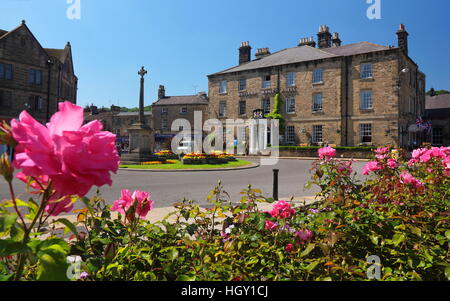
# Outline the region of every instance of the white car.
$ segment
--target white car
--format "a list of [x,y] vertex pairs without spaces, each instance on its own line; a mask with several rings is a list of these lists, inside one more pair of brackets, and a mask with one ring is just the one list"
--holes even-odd
[[192,152],[192,148],[193,144],[191,140],[184,140],[186,141],[181,141],[180,144],[177,149],[177,153],[181,153],[186,154]]

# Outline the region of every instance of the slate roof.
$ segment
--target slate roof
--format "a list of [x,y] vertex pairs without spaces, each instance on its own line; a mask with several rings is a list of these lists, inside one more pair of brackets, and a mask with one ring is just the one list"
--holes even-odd
[[160,99],[153,104],[154,105],[190,105],[205,104],[205,105],[209,104],[209,103],[208,99],[202,96],[198,95],[189,95],[185,96],[167,96],[164,98]]
[[[139,114],[139,112],[137,111],[135,112],[121,112],[115,115],[116,116],[138,116]],[[144,115],[148,116],[152,116],[152,112],[150,111],[144,111]]]
[[425,105],[427,110],[438,109],[450,109],[450,94],[440,94],[442,95],[431,96],[427,96],[426,98]]
[[7,33],[8,33],[8,31],[0,29],[0,37],[1,37]]
[[59,60],[63,63],[64,63],[68,53],[66,50],[67,49],[58,49],[44,48],[48,55],[56,58]]
[[301,46],[285,49],[279,51],[259,59],[254,60],[225,70],[211,75],[225,74],[233,72],[237,72],[268,67],[285,65],[294,63],[298,63],[317,60],[324,59],[361,54],[392,49],[388,47],[367,42],[359,42],[361,43],[350,44],[338,47],[320,49],[309,46]]

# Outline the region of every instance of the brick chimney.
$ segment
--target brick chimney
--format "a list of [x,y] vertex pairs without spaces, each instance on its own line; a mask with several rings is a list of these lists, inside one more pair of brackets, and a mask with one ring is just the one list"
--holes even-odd
[[241,43],[241,47],[239,49],[239,65],[251,61],[251,46],[250,46],[248,41]]
[[166,97],[165,93],[165,89],[164,85],[160,85],[158,91],[158,100],[162,99]]
[[333,35],[332,41],[333,45],[333,47],[340,47],[342,43],[341,39],[339,37],[339,33],[337,32],[336,31]]
[[332,36],[329,30],[329,27],[325,25],[321,25],[319,30],[318,37],[318,47],[319,49],[324,48],[330,48],[332,45]]
[[271,54],[269,50],[269,48],[259,48],[257,51],[256,55],[256,59],[260,59]]
[[404,51],[407,56],[408,54],[408,37],[409,35],[404,24],[400,24],[399,30],[397,31],[398,41],[398,47]]
[[316,43],[313,38],[314,37],[309,37],[311,38],[304,38],[300,39],[299,45],[297,46],[309,46],[314,48],[316,47]]

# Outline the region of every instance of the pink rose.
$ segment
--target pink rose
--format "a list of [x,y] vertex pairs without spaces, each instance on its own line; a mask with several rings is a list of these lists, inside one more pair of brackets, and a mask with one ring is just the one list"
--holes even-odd
[[385,147],[383,148],[379,148],[375,150],[375,153],[382,155],[387,154],[389,152],[389,148]]
[[336,150],[330,147],[325,147],[320,149],[319,148],[318,152],[320,159],[329,159],[333,158],[336,154]]
[[420,188],[424,186],[421,182],[406,171],[403,171],[401,175],[400,176],[400,182],[403,184],[409,184],[413,186],[415,188]]
[[45,208],[45,212],[46,212],[51,216],[57,216],[64,212],[64,213],[68,213],[72,211],[74,207],[71,196],[65,196],[61,198],[59,198],[55,195],[49,199],[49,200]]
[[267,220],[266,219],[265,226],[265,230],[269,230],[272,231],[277,229],[278,225],[277,223]]
[[118,200],[116,200],[111,208],[111,211],[115,211],[121,213],[122,215],[126,215],[126,213],[131,206],[136,203],[136,213],[141,219],[145,219],[148,213],[153,207],[153,201],[148,198],[150,198],[150,194],[146,192],[141,192],[137,190],[134,191],[133,195],[131,195],[130,191],[126,189],[121,191],[121,198]]
[[[57,192],[53,191],[46,205],[44,210],[51,216],[57,216],[63,212],[68,213],[72,211],[74,206],[71,197],[59,195]],[[16,178],[22,181],[30,187],[36,191],[30,191],[31,194],[37,194],[42,193],[43,190],[47,189],[49,182],[49,176],[42,176],[36,177],[36,180],[26,176],[23,172],[16,173]]]
[[53,187],[59,195],[75,195],[82,196],[86,195],[92,186],[102,186],[106,184],[111,185],[112,183],[110,172],[116,172],[120,160],[115,145],[115,135],[109,132],[102,131],[103,126],[99,121],[95,120],[83,126],[83,109],[69,102],[59,103],[59,111],[53,115],[50,122],[45,126],[39,123],[25,111],[20,114],[19,121],[11,120],[13,137],[18,143],[13,163],[15,168],[21,169],[26,176],[48,176],[52,183]]
[[398,163],[393,159],[388,159],[388,160],[387,164],[389,168],[394,169],[398,168]]
[[293,250],[293,244],[287,244],[285,248],[285,250],[287,253],[291,253]]
[[363,169],[363,175],[368,175],[369,173],[377,171],[382,169],[382,167],[379,163],[375,161],[371,161],[366,164]]
[[277,218],[286,219],[290,217],[295,214],[295,210],[290,207],[292,206],[288,203],[284,201],[278,201],[273,207],[273,208],[269,213],[272,217]]

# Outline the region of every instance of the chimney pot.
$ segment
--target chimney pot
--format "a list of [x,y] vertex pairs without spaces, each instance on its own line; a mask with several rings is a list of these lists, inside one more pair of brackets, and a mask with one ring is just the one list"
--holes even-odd
[[239,49],[239,65],[251,61],[251,47],[249,42],[247,41],[241,43],[241,47]]
[[408,35],[409,35],[404,24],[400,24],[399,30],[397,31],[398,43],[398,47],[404,51],[407,56],[408,54]]
[[329,31],[329,27],[325,25],[322,25],[318,34],[318,45],[319,49],[322,48],[330,48],[332,45],[332,36],[330,32]]
[[162,99],[166,97],[165,93],[165,89],[164,85],[160,85],[158,91],[158,100]]

